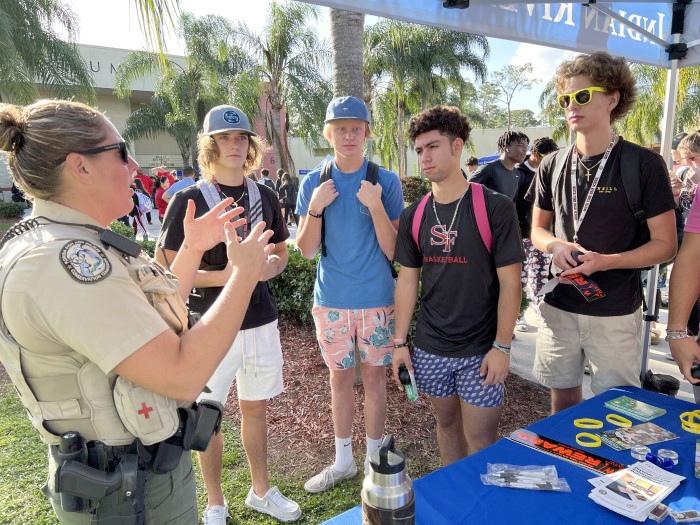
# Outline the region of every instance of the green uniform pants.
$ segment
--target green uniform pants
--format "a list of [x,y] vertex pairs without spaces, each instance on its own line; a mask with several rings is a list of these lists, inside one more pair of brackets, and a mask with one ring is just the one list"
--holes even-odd
[[[190,525],[198,523],[195,476],[190,452],[185,452],[182,456],[179,465],[170,473],[157,475],[149,471],[146,475],[145,498],[146,520],[147,525]],[[52,499],[51,502],[60,522],[65,525],[130,525],[129,517],[134,510],[130,501],[125,501],[121,491],[117,491],[101,501],[96,515],[81,513],[64,512]],[[51,467],[49,476],[53,475]]]

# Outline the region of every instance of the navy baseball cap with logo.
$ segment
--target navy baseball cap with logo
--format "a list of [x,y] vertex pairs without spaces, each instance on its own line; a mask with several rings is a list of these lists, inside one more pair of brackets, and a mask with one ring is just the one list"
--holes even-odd
[[257,135],[251,129],[250,121],[244,112],[239,109],[229,105],[221,105],[211,109],[206,115],[204,120],[202,134],[209,135],[231,131],[241,131],[253,136]]
[[356,97],[348,96],[334,98],[327,107],[325,123],[335,120],[344,119],[353,119],[362,120],[370,124],[370,119],[369,112],[364,102]]

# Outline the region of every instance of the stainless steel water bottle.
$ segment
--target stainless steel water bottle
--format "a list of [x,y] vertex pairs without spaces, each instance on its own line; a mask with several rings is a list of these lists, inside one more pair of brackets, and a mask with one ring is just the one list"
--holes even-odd
[[364,479],[362,493],[363,525],[415,525],[415,499],[411,480],[406,473],[405,455],[394,447],[394,438],[391,434],[384,438],[379,450],[370,455],[370,472]]

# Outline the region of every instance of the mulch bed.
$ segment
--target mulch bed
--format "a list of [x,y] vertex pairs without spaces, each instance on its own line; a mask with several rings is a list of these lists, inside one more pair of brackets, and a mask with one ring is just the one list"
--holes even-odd
[[[334,436],[331,412],[329,374],[320,354],[313,327],[281,320],[280,328],[284,358],[285,392],[269,402],[268,410],[268,437],[269,457],[275,464],[275,471],[281,473],[314,473],[334,461]],[[435,421],[429,401],[423,394],[417,402],[410,403],[391,378],[390,367],[387,371],[387,387],[388,397],[386,433],[396,436],[398,447],[418,464],[423,475],[439,462]],[[510,373],[506,383],[506,402],[499,426],[499,436],[506,436],[516,429],[527,426],[548,416],[550,408],[548,389]],[[355,385],[355,415],[353,425],[353,450],[364,456],[365,442],[363,409],[364,397],[362,385]],[[231,389],[226,409],[226,417],[240,422],[236,388]]]

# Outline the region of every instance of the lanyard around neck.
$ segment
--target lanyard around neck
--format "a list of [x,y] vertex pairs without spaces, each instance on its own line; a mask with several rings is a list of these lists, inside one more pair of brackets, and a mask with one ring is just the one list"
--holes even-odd
[[604,169],[612,151],[618,140],[618,136],[613,134],[611,141],[598,167],[597,171],[586,197],[579,217],[577,182],[578,166],[578,152],[575,144],[572,154],[571,175],[571,190],[574,226],[574,242],[578,242],[578,232],[583,221],[589,209],[591,202]]

